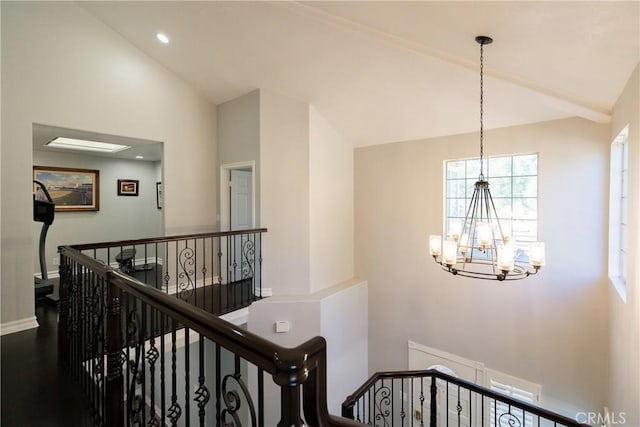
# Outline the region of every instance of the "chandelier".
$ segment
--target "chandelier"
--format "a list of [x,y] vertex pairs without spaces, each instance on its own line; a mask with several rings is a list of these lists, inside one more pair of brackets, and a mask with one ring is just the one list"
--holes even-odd
[[440,235],[430,235],[429,240],[430,253],[442,269],[454,275],[489,280],[518,280],[537,273],[545,263],[544,242],[531,242],[528,249],[529,264],[516,263],[516,255],[520,252],[509,234],[503,228],[497,215],[496,210],[489,188],[489,184],[483,173],[483,52],[484,46],[493,42],[492,38],[485,36],[478,36],[474,39],[480,44],[480,173],[463,221],[451,220],[449,224],[449,233],[444,238]]

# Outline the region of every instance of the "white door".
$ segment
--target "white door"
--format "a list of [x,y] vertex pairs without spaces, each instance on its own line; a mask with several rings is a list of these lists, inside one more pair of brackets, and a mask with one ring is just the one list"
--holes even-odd
[[[230,220],[231,230],[238,230],[249,229],[253,227],[252,186],[252,170],[231,169],[230,174]],[[253,276],[253,260],[248,257],[248,245],[250,245],[250,235],[235,235],[229,242],[231,246],[229,252],[230,253],[228,270],[229,278],[229,283],[249,278]]]
[[232,169],[230,175],[230,207],[231,229],[235,230],[252,228],[253,223],[252,212],[252,172],[248,170],[240,170]]

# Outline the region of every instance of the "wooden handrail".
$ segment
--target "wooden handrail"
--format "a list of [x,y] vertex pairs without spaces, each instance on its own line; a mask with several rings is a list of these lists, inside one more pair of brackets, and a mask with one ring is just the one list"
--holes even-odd
[[346,409],[353,407],[357,400],[361,397],[379,380],[385,379],[408,378],[435,378],[443,380],[495,400],[509,405],[537,416],[568,426],[588,426],[575,420],[532,404],[514,399],[510,397],[474,383],[442,372],[434,369],[427,370],[399,371],[385,371],[377,372],[371,376],[368,380],[344,401],[342,405],[344,414]]
[[222,231],[218,231],[205,233],[189,234],[169,236],[128,240],[106,242],[85,244],[76,244],[69,246],[75,249],[80,250],[98,249],[107,248],[159,243],[178,241],[187,239],[202,238],[209,238],[224,237],[238,235],[264,233],[268,231],[267,228],[258,228],[254,229],[249,229]]

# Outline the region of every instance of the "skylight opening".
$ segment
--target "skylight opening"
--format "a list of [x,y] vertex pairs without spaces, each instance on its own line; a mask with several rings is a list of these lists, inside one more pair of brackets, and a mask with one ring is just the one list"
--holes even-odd
[[56,137],[45,146],[64,149],[87,151],[107,153],[113,153],[125,150],[132,147],[125,145],[93,141],[61,137]]

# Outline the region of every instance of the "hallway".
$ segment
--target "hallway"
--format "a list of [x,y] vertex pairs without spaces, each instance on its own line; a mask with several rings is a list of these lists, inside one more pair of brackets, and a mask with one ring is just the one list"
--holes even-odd
[[40,302],[36,307],[36,312],[39,328],[3,336],[0,340],[1,354],[1,417],[0,424],[4,427],[23,427],[90,426],[94,425],[88,408],[79,388],[57,366],[57,309],[49,305]]

